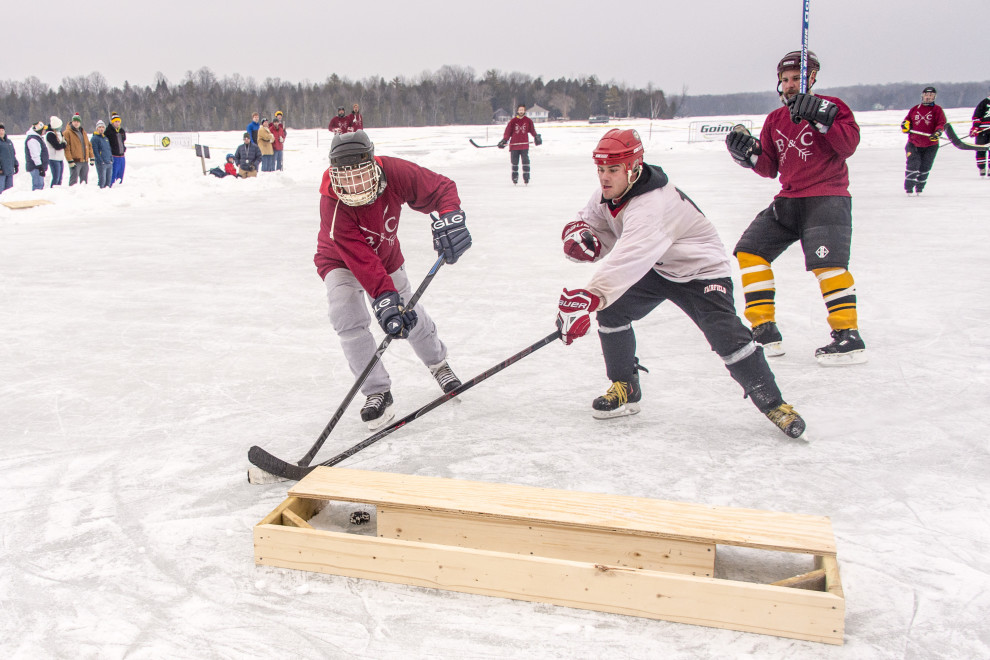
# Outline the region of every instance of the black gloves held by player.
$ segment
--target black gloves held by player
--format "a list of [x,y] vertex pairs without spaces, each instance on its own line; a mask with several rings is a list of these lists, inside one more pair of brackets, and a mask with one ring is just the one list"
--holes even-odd
[[752,136],[746,128],[740,124],[733,128],[726,138],[726,144],[729,151],[734,160],[740,165],[746,168],[753,168],[762,152],[762,148],[758,139]]
[[542,143],[542,138],[540,134],[535,134],[534,139],[534,145],[539,147]]
[[507,144],[507,140],[503,139],[498,142],[497,147],[501,149],[505,148]]
[[799,93],[787,101],[793,123],[798,124],[801,120],[805,120],[820,132],[824,134],[829,130],[838,113],[838,106],[834,103],[811,94]]
[[471,236],[465,225],[465,213],[461,210],[444,212],[439,218],[435,218],[432,224],[434,247],[438,255],[443,255],[447,264],[454,264],[457,260],[472,244]]
[[388,291],[381,294],[374,300],[373,309],[377,319],[384,332],[394,338],[407,338],[411,330],[415,327],[417,320],[417,313],[413,310],[404,311],[401,304],[401,300],[397,291]]

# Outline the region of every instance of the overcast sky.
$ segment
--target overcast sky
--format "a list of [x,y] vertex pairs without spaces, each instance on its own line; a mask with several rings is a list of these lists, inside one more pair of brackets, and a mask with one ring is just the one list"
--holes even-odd
[[[159,70],[173,83],[206,65],[219,77],[237,74],[262,82],[270,76],[293,82],[320,82],[332,73],[357,81],[372,76],[412,78],[447,64],[472,68],[479,77],[488,69],[552,78],[597,75],[600,79],[644,88],[649,82],[671,94],[731,93],[774,89],[776,63],[787,51],[800,48],[802,0],[758,0],[751,2],[696,0],[687,2],[576,0],[569,2],[474,2],[470,0],[282,1],[215,2],[204,0],[89,5],[56,0],[39,5],[37,14],[27,15],[29,8],[7,10],[1,79],[21,81],[32,75],[56,88],[62,79],[101,72],[111,85],[152,83]],[[987,0],[919,1],[811,0],[810,46],[822,60],[821,86],[899,82],[964,82],[990,79],[987,57],[976,54],[990,49],[986,31]],[[976,42],[977,30],[983,30],[982,46]]]

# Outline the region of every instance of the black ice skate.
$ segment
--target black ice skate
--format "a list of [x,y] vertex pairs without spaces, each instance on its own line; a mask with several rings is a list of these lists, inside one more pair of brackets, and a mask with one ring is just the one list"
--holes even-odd
[[366,401],[360,412],[361,419],[368,423],[369,430],[374,430],[382,426],[393,418],[394,414],[391,408],[393,401],[390,391],[373,394],[367,397]]
[[459,387],[462,384],[450,368],[446,360],[441,363],[428,367],[445,394]]
[[791,405],[782,402],[779,406],[765,413],[768,418],[787,435],[792,438],[798,438],[804,433],[806,426],[804,421]]
[[844,329],[840,330],[834,330],[830,333],[833,340],[829,345],[816,349],[815,357],[822,366],[839,366],[866,363],[867,359],[865,351],[865,344],[860,337],[857,329]]
[[641,392],[638,372],[634,372],[630,382],[615,381],[606,393],[593,401],[593,417],[597,419],[603,419],[636,414],[640,411]]
[[770,321],[755,326],[752,330],[753,338],[755,342],[763,346],[765,357],[775,357],[784,355],[785,353],[782,343],[782,336],[775,322]]

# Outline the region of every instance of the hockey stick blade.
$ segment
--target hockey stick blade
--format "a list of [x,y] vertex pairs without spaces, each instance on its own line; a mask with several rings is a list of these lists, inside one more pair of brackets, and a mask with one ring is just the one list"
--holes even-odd
[[985,151],[990,150],[990,144],[984,145],[969,144],[961,140],[950,123],[945,123],[945,131],[953,145],[962,150],[981,151]]
[[490,148],[499,146],[497,144],[491,145],[481,145],[475,142],[473,139],[469,138],[470,143],[474,146],[478,148]]
[[[257,467],[275,477],[280,477],[286,480],[300,480],[316,467],[304,467],[287,462],[271,454],[259,446],[252,446],[249,451],[248,456],[250,462]],[[251,483],[266,483],[259,481],[251,481]]]

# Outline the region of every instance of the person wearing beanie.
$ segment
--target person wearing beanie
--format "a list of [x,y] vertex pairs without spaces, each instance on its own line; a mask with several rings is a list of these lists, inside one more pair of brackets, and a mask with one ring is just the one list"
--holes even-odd
[[93,150],[88,136],[82,128],[80,115],[77,113],[72,116],[69,127],[63,131],[62,135],[66,142],[65,153],[65,158],[70,170],[69,183],[70,188],[78,182],[88,183],[89,164],[94,158]]
[[234,154],[234,161],[238,168],[237,172],[237,176],[241,178],[256,177],[258,165],[262,159],[262,155],[258,145],[252,142],[250,133],[246,131],[243,135],[243,144],[238,146]]
[[104,134],[110,145],[113,161],[111,184],[118,181],[122,182],[125,168],[126,136],[126,132],[122,127],[122,120],[118,113],[112,112],[110,118],[110,126],[106,129]]
[[283,171],[283,153],[285,138],[287,133],[283,121],[283,114],[280,110],[275,113],[273,121],[268,127],[274,137],[273,147],[274,151],[274,165],[276,170]]
[[105,123],[101,120],[99,120],[92,136],[91,142],[95,159],[95,164],[98,180],[98,186],[101,188],[109,188],[112,184],[112,180],[113,158],[109,142],[104,133],[106,128]]
[[6,136],[5,126],[0,122],[0,194],[13,186],[13,179],[15,174],[19,172],[19,164],[16,157],[16,150],[14,145],[10,139]]
[[920,195],[924,188],[939,147],[939,140],[942,135],[947,120],[943,109],[935,103],[936,91],[934,87],[929,86],[924,88],[921,95],[923,101],[909,110],[901,125],[902,132],[908,133],[908,141],[905,148],[907,156],[904,183],[905,192],[909,195],[913,193]]
[[44,136],[45,143],[49,154],[49,168],[52,176],[50,184],[51,187],[62,184],[62,180],[64,168],[64,157],[65,141],[62,135],[63,122],[58,116],[51,116],[48,127],[45,129]]
[[257,133],[257,143],[262,155],[262,171],[267,172],[274,171],[274,150],[273,145],[274,141],[274,137],[269,128],[271,124],[267,118],[263,118]]
[[40,190],[44,188],[44,178],[49,165],[49,155],[42,136],[45,124],[39,120],[30,127],[26,134],[24,146],[26,169],[32,176],[32,190]]

